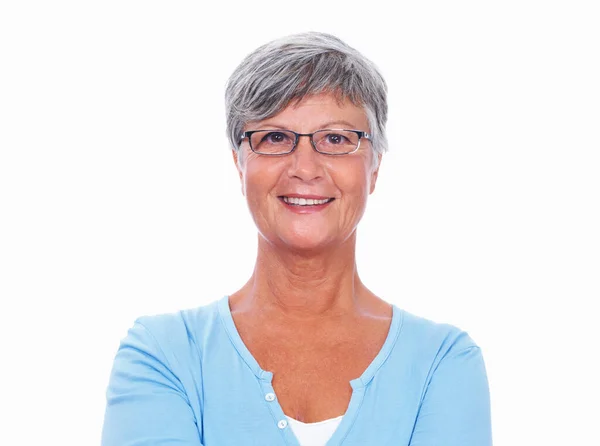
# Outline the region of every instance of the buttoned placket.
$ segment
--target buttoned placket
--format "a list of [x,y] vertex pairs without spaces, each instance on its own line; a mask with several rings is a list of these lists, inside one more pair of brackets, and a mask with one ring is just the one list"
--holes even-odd
[[264,399],[269,408],[275,423],[278,429],[281,433],[284,441],[286,445],[296,446],[300,446],[299,442],[291,428],[287,419],[278,401],[273,387],[272,386],[272,372],[265,371],[261,370],[259,373],[259,380]]

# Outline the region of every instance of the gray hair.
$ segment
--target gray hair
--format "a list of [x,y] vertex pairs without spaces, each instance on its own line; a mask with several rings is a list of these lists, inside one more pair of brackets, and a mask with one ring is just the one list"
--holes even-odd
[[[357,51],[333,35],[319,32],[307,32],[279,38],[261,46],[245,57],[230,77],[226,85],[225,98],[228,140],[234,150],[239,150],[240,136],[246,123],[266,119],[279,113],[294,100],[300,100],[306,96],[326,92],[334,93],[338,101],[349,99],[354,105],[364,107],[372,136],[374,155],[382,154],[389,149],[385,129],[387,118],[387,85],[376,66]],[[373,156],[373,166],[377,165],[377,155]]]

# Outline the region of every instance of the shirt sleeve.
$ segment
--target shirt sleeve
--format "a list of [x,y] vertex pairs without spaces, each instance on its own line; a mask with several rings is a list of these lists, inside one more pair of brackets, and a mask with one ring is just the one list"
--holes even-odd
[[101,446],[202,446],[200,434],[195,417],[182,384],[172,371],[157,341],[138,318],[121,343],[115,357],[106,394],[106,407],[102,432]]
[[444,357],[433,374],[425,392],[409,446],[492,446],[489,386],[481,349],[475,345]]

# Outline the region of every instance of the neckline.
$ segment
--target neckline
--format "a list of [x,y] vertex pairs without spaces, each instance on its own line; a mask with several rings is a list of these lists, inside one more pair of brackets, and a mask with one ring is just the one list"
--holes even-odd
[[287,419],[293,423],[295,423],[304,426],[309,426],[307,427],[330,423],[341,420],[344,416],[345,414],[337,417],[324,420],[316,422],[308,423],[303,422],[295,419],[287,415],[286,414]]
[[[273,373],[262,369],[243,341],[235,325],[229,304],[229,295],[226,295],[218,300],[217,304],[221,319],[232,342],[240,355],[258,379],[272,383]],[[401,329],[402,310],[394,304],[392,304],[392,318],[389,330],[381,349],[360,377],[354,379],[349,382],[353,390],[360,389],[368,385],[377,371],[383,364],[391,352]]]

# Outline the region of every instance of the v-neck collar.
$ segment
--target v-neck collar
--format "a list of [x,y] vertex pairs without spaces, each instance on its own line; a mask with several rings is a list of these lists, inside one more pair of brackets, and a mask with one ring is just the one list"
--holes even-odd
[[[371,381],[380,367],[384,364],[395,344],[401,329],[403,311],[392,303],[392,319],[387,336],[379,352],[361,375],[349,382],[353,390],[349,404],[340,424],[328,442],[327,446],[339,445],[349,432],[355,420],[365,392],[365,388]],[[230,339],[238,353],[261,383],[265,392],[274,393],[272,385],[273,373],[262,369],[243,341],[235,325],[229,304],[229,295],[225,295],[217,301],[218,310],[222,322]],[[276,399],[269,406],[276,422],[280,422],[287,417]],[[298,441],[291,429],[286,429],[283,434],[287,444],[292,445],[299,445]]]

